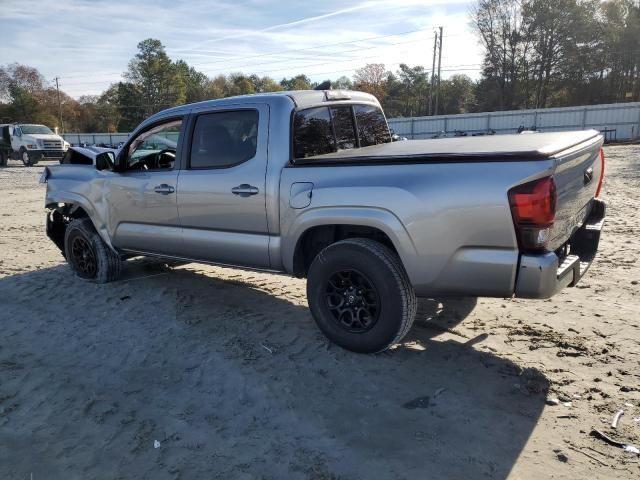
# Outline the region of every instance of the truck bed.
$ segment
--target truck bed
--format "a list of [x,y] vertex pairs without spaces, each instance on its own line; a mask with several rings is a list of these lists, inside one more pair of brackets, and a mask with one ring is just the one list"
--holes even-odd
[[[389,143],[298,159],[282,172],[282,187],[284,192],[296,192],[296,185],[312,185],[313,191],[308,209],[320,209],[338,206],[375,208],[382,212],[390,212],[405,228],[409,238],[397,243],[409,245],[408,252],[399,252],[416,289],[421,294],[474,294],[492,296],[509,296],[513,291],[517,276],[520,255],[533,253],[520,247],[510,208],[509,193],[513,188],[548,177],[553,179],[555,191],[555,215],[544,250],[533,254],[534,260],[548,254],[559,266],[573,248],[571,240],[590,218],[602,170],[600,155],[603,138],[597,131],[586,131],[417,140]],[[283,216],[284,224],[296,222],[289,215],[304,214],[306,210],[293,208]],[[557,266],[547,268],[553,277]]]
[[303,158],[294,160],[295,165],[359,164],[440,162],[447,161],[472,161],[485,162],[489,161],[540,160],[556,157],[575,147],[597,141],[601,134],[594,130],[581,131],[511,135],[499,135],[475,137],[461,137],[405,141],[382,144],[357,149],[343,150],[333,153]]

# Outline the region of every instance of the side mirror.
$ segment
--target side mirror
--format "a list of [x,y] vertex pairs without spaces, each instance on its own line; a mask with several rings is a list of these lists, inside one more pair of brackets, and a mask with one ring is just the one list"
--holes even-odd
[[115,165],[115,153],[108,151],[110,152],[105,152],[101,153],[96,156],[95,165],[96,169],[100,171],[105,170],[113,170]]

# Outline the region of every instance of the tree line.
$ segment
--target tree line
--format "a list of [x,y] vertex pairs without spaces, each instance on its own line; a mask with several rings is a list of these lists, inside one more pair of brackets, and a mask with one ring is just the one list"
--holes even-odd
[[476,108],[480,110],[504,110],[524,108],[537,108],[635,101],[640,100],[640,1],[634,0],[479,0],[472,14],[472,22],[485,51],[481,79],[476,86]]
[[381,102],[388,117],[422,116],[434,114],[434,96],[438,95],[438,114],[444,114],[609,103],[640,100],[640,0],[478,0],[470,14],[471,22],[484,51],[480,77],[476,82],[465,74],[456,74],[440,80],[424,67],[402,64],[392,73],[383,64],[371,63],[357,70],[352,78],[344,77],[313,83],[305,73],[277,81],[270,77],[237,73],[209,77],[182,60],[172,61],[159,39],[146,39],[138,44],[138,52],[129,64],[122,81],[113,84],[100,95],[86,95],[75,99],[61,91],[59,105],[57,90],[33,67],[17,64],[0,67],[0,123],[12,121],[42,123],[71,132],[128,132],[149,115],[175,105],[244,94],[290,90],[338,88],[362,90],[374,94]]

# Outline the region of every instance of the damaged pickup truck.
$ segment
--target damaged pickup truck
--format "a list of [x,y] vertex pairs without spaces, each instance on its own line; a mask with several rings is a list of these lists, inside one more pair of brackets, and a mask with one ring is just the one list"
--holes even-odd
[[298,91],[228,98],[173,108],[156,114],[141,124],[119,152],[95,152],[89,165],[67,164],[46,167],[41,180],[46,183],[47,232],[80,278],[101,283],[117,279],[124,259],[135,256],[150,256],[286,273],[307,279],[308,306],[317,324],[329,339],[352,352],[380,352],[402,339],[414,322],[417,296],[465,295],[499,297],[547,298],[579,281],[596,254],[606,206],[599,198],[604,172],[603,137],[595,131],[450,138],[393,142],[378,100],[366,93],[338,91]]

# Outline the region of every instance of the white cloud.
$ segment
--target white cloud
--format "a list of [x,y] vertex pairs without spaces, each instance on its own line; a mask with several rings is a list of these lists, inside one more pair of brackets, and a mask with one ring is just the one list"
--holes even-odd
[[52,2],[29,0],[4,0],[0,15],[4,38],[0,53],[0,64],[18,62],[37,67],[50,79],[59,75],[63,90],[75,96],[100,93],[112,82],[119,80],[129,61],[135,55],[137,42],[149,37],[161,39],[172,58],[181,58],[209,75],[239,71],[271,76],[276,79],[304,72],[315,80],[348,75],[368,62],[385,63],[389,69],[396,69],[399,62],[430,68],[433,43],[433,28],[441,24],[445,27],[443,65],[446,77],[448,67],[477,77],[477,71],[466,70],[480,64],[481,56],[476,39],[470,30],[468,12],[471,1],[413,0],[365,1],[345,6],[344,2],[336,0],[308,3],[271,0],[193,0],[182,2],[167,0],[60,0]]

